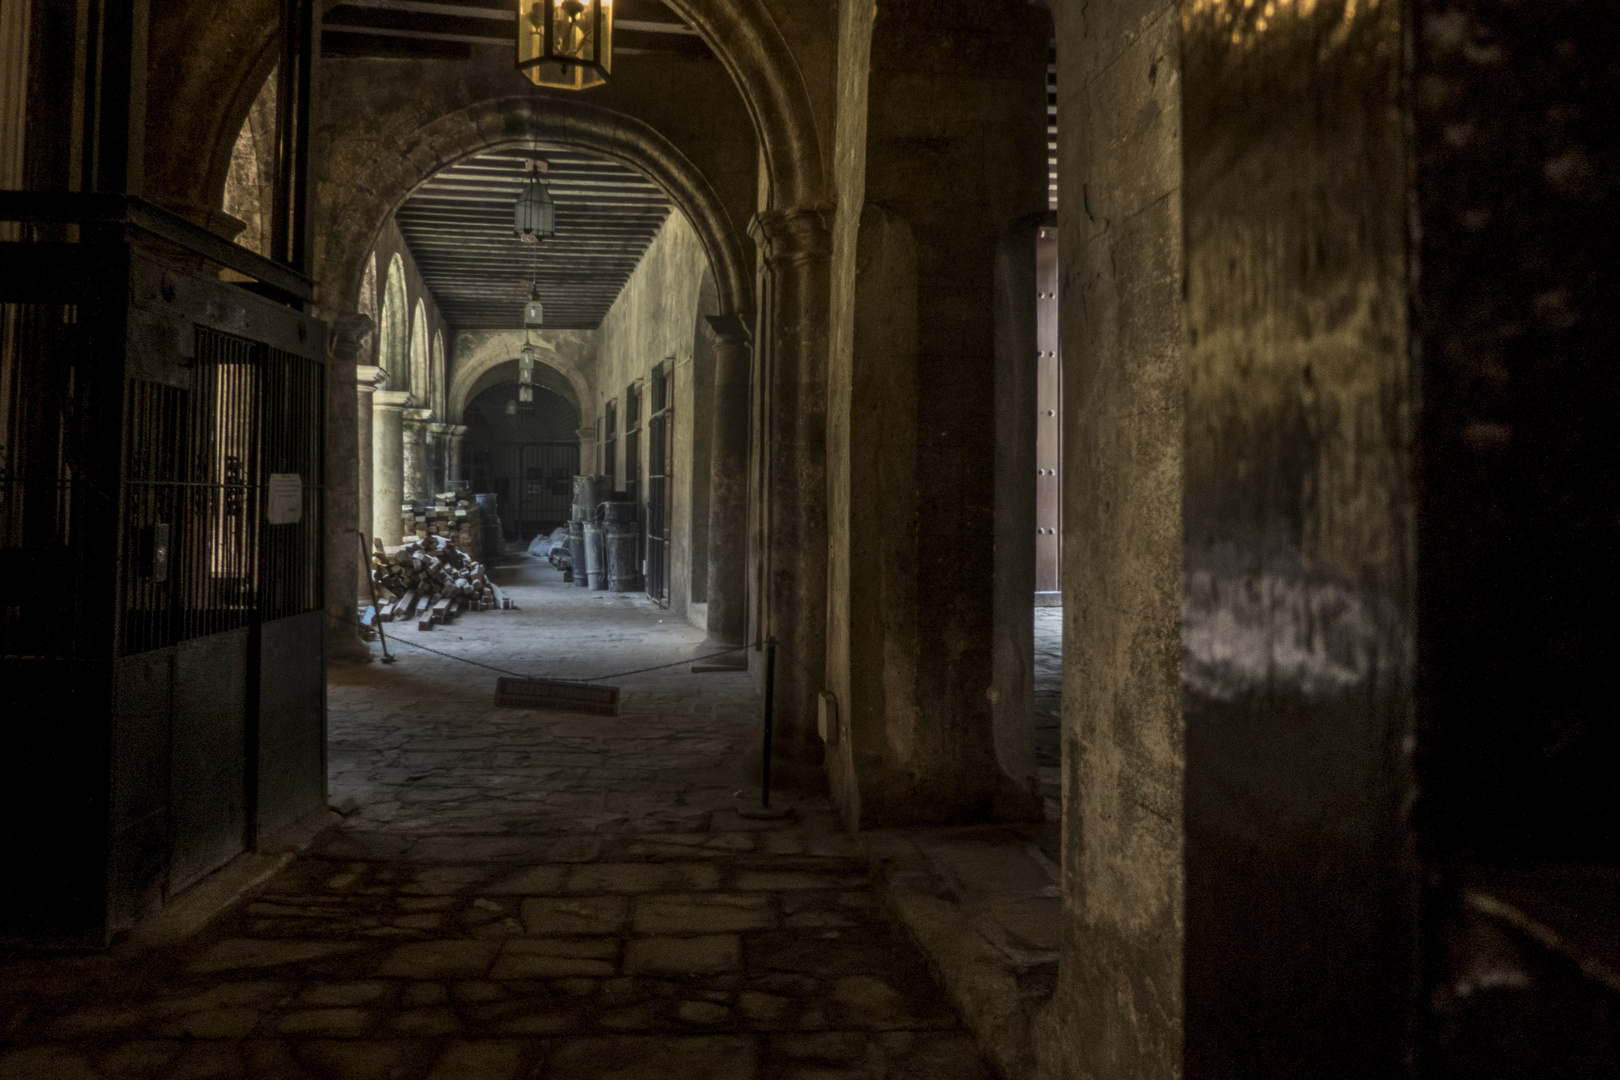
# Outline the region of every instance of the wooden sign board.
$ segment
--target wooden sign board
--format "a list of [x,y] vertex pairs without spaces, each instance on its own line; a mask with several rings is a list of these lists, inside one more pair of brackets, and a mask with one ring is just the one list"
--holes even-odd
[[610,716],[618,715],[619,688],[592,684],[556,680],[503,677],[497,680],[496,702],[498,706]]

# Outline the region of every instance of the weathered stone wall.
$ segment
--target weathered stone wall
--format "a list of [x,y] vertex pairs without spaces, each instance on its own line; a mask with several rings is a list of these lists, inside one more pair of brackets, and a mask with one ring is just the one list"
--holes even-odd
[[[605,401],[618,399],[617,476],[621,490],[628,474],[625,399],[626,389],[635,381],[642,396],[639,447],[642,503],[646,502],[652,402],[650,374],[659,363],[675,366],[674,476],[670,485],[672,607],[683,616],[686,612],[691,564],[691,482],[694,419],[706,421],[709,414],[694,418],[694,409],[679,409],[684,387],[694,385],[693,334],[708,259],[696,233],[681,212],[672,212],[597,330],[596,399],[593,410],[584,415],[600,429]],[[683,582],[678,591],[672,583]]]
[[1401,115],[1401,8],[1334,0],[1272,13],[1187,4],[1183,50],[1187,331],[1186,433],[1183,490],[1182,700],[1185,723],[1185,1068],[1189,1075],[1360,1077],[1402,1073],[1415,966],[1416,872],[1409,828],[1413,614],[1412,395],[1406,309],[1406,174]]
[[1061,332],[1063,343],[1064,596],[1063,811],[1064,936],[1060,980],[1039,1039],[1042,1073],[1050,1077],[1166,1078],[1180,1075],[1182,1034],[1182,808],[1183,734],[1180,701],[1181,512],[1185,350],[1181,315],[1182,285],[1180,24],[1178,6],[1169,0],[1112,0],[1106,3],[1063,3],[1057,12]]

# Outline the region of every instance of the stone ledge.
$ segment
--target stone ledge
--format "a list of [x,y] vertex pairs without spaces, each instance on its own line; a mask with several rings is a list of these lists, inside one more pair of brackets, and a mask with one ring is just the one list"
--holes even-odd
[[1055,985],[1062,901],[1055,866],[1020,835],[1003,827],[972,827],[869,831],[860,837],[888,906],[925,954],[937,978],[1001,1080],[1026,1080],[1035,1076],[1032,1025]]

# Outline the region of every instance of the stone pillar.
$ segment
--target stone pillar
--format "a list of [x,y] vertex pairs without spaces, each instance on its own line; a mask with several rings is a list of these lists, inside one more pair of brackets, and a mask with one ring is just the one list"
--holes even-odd
[[[373,433],[374,392],[383,385],[382,369],[373,365],[358,365],[356,371],[357,424],[357,459],[358,475],[357,498],[357,528],[366,536],[368,547],[374,534]],[[362,596],[366,595],[365,568],[361,567],[359,585]]]
[[370,650],[360,639],[355,621],[356,584],[362,571],[357,532],[359,518],[356,417],[351,393],[355,384],[360,341],[373,324],[369,316],[347,313],[328,317],[326,380],[326,448],[323,519],[326,548],[325,590],[327,619],[326,644],[328,660],[342,662],[369,662]]
[[448,429],[446,490],[454,489],[457,485],[467,482],[463,470],[463,456],[464,438],[468,428],[463,425],[450,425]]
[[404,498],[403,475],[403,427],[405,409],[411,395],[404,391],[376,391],[373,395],[373,534],[388,546],[398,545],[401,541],[401,508]]
[[451,425],[443,423],[432,423],[427,425],[429,449],[427,475],[427,495],[431,496],[449,490],[449,468]]
[[[714,381],[710,420],[712,424],[707,569],[707,640],[698,648],[701,655],[745,643],[747,630],[747,496],[749,427],[748,406],[751,348],[742,319],[733,314],[707,318],[703,325],[714,347]],[[718,666],[747,667],[747,654],[741,653],[711,661]]]
[[579,474],[588,475],[594,473],[596,469],[597,443],[597,429],[593,427],[580,427],[576,432],[580,445],[580,457]]
[[429,498],[429,430],[432,410],[424,408],[408,408],[403,412],[402,435],[402,488],[404,501],[420,501]]
[[763,563],[762,636],[776,638],[775,707],[775,754],[784,783],[817,786],[825,783],[820,767],[822,751],[816,728],[817,697],[825,676],[827,556],[826,401],[830,247],[829,212],[819,207],[756,214],[749,228],[764,257],[769,301],[764,316],[767,358],[760,385],[764,404],[761,444],[764,499],[760,557]]

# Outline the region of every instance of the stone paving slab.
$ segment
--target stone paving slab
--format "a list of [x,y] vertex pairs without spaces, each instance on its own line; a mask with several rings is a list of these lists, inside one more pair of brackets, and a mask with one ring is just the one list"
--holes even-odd
[[[399,646],[400,664],[333,670],[329,689],[333,802],[357,807],[249,899],[180,944],[70,956],[0,954],[0,1080],[474,1080],[747,1080],[863,1078],[986,1080],[989,1071],[917,950],[878,900],[864,857],[823,800],[802,801],[791,818],[760,822],[734,813],[759,708],[747,674],[670,671],[626,680],[621,716],[602,718],[493,708],[493,674]],[[644,601],[575,589],[538,561],[503,580],[519,610],[471,615],[422,637],[437,648],[514,670],[582,676],[688,657],[702,635]]]

